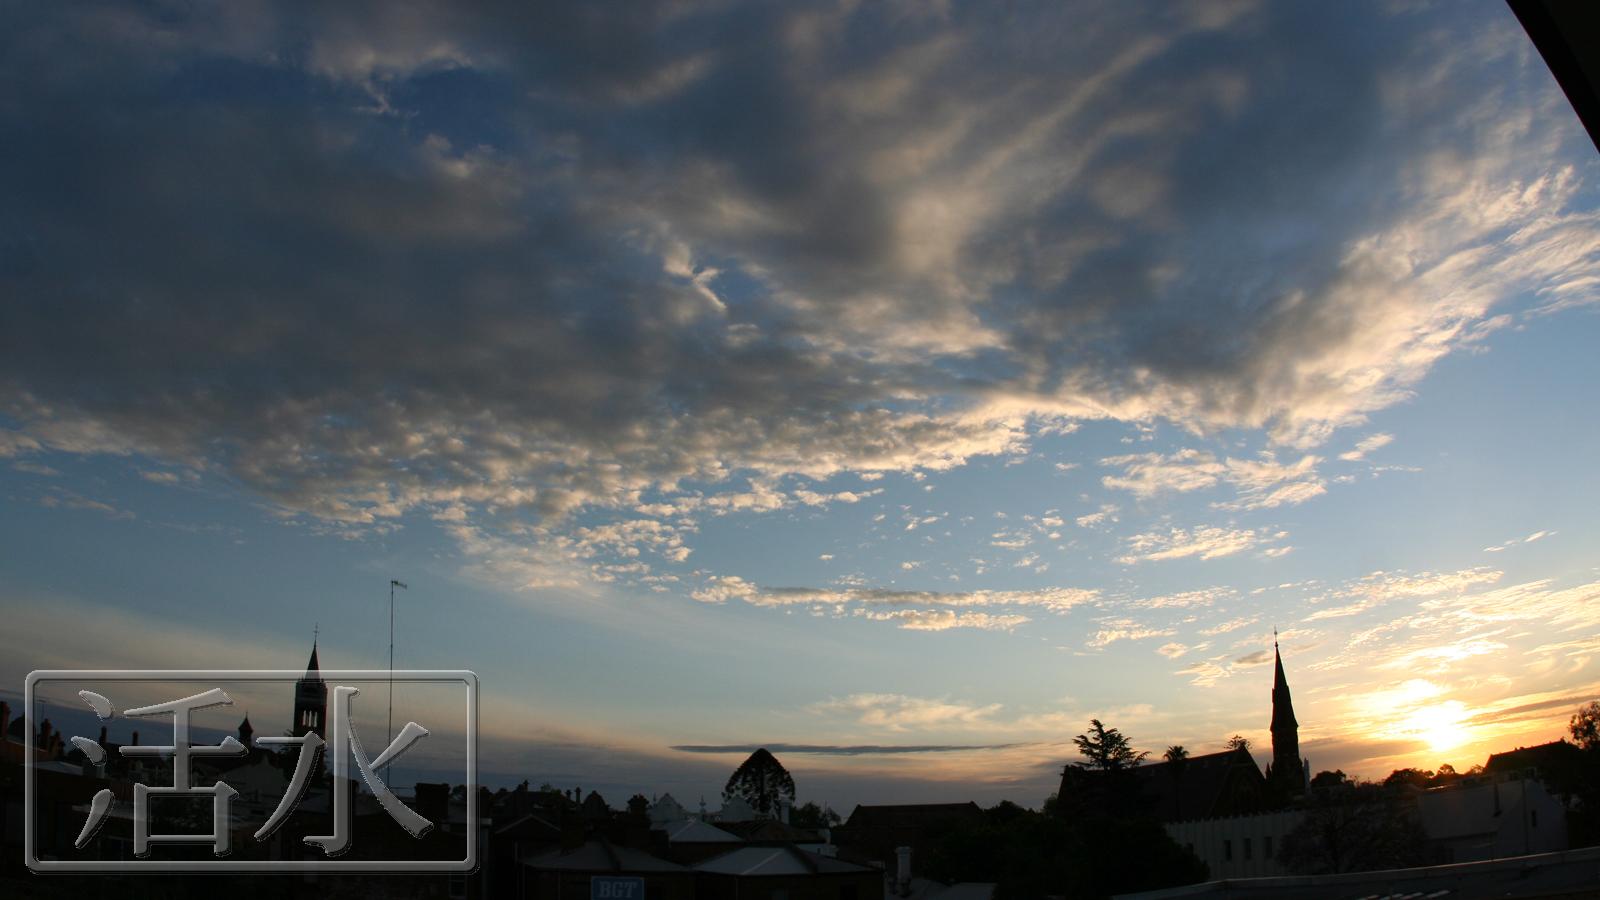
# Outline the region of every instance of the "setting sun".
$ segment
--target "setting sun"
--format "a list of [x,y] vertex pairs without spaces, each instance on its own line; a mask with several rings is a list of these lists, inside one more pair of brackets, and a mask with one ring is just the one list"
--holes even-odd
[[1417,709],[1406,722],[1406,730],[1410,735],[1427,742],[1432,751],[1448,751],[1461,746],[1470,740],[1470,733],[1462,723],[1466,717],[1466,707],[1461,701],[1452,700],[1446,702]]

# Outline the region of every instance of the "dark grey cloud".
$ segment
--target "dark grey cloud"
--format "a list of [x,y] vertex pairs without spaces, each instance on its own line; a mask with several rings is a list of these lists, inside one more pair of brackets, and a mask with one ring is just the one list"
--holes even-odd
[[937,11],[918,5],[796,6],[384,3],[267,3],[208,6],[53,5],[8,9],[0,56],[0,406],[11,428],[56,451],[138,453],[227,475],[290,513],[361,524],[421,508],[466,519],[475,550],[501,553],[482,529],[517,540],[574,508],[629,506],[690,484],[948,465],[1017,449],[1040,417],[1167,417],[1196,427],[1265,426],[1285,439],[1311,443],[1393,401],[1440,356],[1469,339],[1503,297],[1591,275],[1594,261],[1544,253],[1540,238],[1593,227],[1592,216],[1556,217],[1581,183],[1568,161],[1587,144],[1509,15],[1494,4],[1401,14],[1343,7],[1163,4],[1140,11],[1039,4]]

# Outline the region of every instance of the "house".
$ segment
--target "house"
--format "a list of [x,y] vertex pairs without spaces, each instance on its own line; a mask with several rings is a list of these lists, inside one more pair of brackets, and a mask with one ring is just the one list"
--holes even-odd
[[694,864],[720,855],[745,843],[744,839],[738,835],[708,823],[695,820],[685,820],[677,823],[665,830],[669,857],[674,861],[685,864]]
[[591,887],[597,878],[619,882],[635,879],[644,886],[645,895],[653,900],[689,900],[697,896],[694,870],[638,849],[615,845],[605,840],[591,840],[570,848],[558,849],[524,859],[523,900],[553,900],[591,896]]
[[697,896],[711,900],[732,900],[751,897],[783,897],[789,900],[878,900],[884,896],[882,872],[878,869],[804,851],[790,845],[774,847],[746,846],[700,863],[694,867],[700,878]]
[[1467,862],[1568,849],[1565,804],[1534,776],[1532,767],[1473,778],[1420,792],[1415,799],[1422,827],[1435,851],[1437,863]]
[[838,858],[882,868],[887,877],[895,881],[899,876],[900,848],[910,848],[912,856],[927,851],[940,836],[953,829],[968,825],[982,824],[985,814],[977,804],[969,801],[965,803],[917,804],[871,806],[858,805],[844,824],[833,830],[832,836],[839,849]]
[[1189,757],[1181,760],[1139,766],[1131,770],[1130,776],[1138,786],[1138,794],[1144,807],[1164,823],[1210,818],[1235,816],[1262,811],[1268,804],[1268,782],[1248,750],[1240,747],[1213,753]]
[[661,829],[670,827],[686,821],[690,818],[689,813],[669,792],[661,796],[647,808],[647,815],[652,828]]

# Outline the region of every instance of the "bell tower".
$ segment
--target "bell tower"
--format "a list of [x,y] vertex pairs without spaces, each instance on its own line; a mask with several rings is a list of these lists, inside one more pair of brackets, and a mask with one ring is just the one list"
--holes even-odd
[[327,702],[327,687],[320,674],[316,639],[313,646],[305,675],[296,682],[292,736],[299,737],[311,732],[325,738],[324,730]]

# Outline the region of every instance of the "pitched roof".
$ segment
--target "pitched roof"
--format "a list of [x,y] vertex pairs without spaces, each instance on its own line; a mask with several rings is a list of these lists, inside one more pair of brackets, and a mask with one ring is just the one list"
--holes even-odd
[[874,871],[869,868],[785,845],[777,847],[743,847],[695,865],[695,869],[702,872],[749,877],[863,873]]
[[746,821],[719,822],[719,827],[751,842],[768,842],[808,843],[820,841],[821,837],[816,831],[797,827],[774,819],[759,818]]
[[534,869],[591,872],[637,873],[642,872],[688,872],[684,867],[636,849],[620,846],[602,840],[587,842],[576,848],[548,852],[526,859],[524,864]]
[[702,821],[690,819],[668,830],[668,842],[675,843],[742,843],[744,839],[735,834]]
[[943,824],[950,821],[982,817],[982,809],[973,801],[962,803],[914,804],[866,806],[858,804],[844,825],[849,828],[886,829],[921,828]]
[[1537,769],[1547,775],[1561,773],[1578,765],[1582,752],[1579,747],[1564,740],[1559,740],[1548,743],[1492,754],[1486,762],[1485,771],[1492,773],[1521,770],[1530,768]]
[[[1185,758],[1178,766],[1166,761],[1126,769],[1121,772],[1136,785],[1140,796],[1151,812],[1164,822],[1201,819],[1255,811],[1264,799],[1265,778],[1248,751],[1241,748]],[[1081,795],[1084,786],[1098,784],[1106,773],[1068,765],[1064,772],[1059,797]]]
[[506,836],[519,835],[536,836],[542,834],[548,837],[559,837],[562,829],[540,817],[530,813],[518,817],[493,832],[497,836]]

